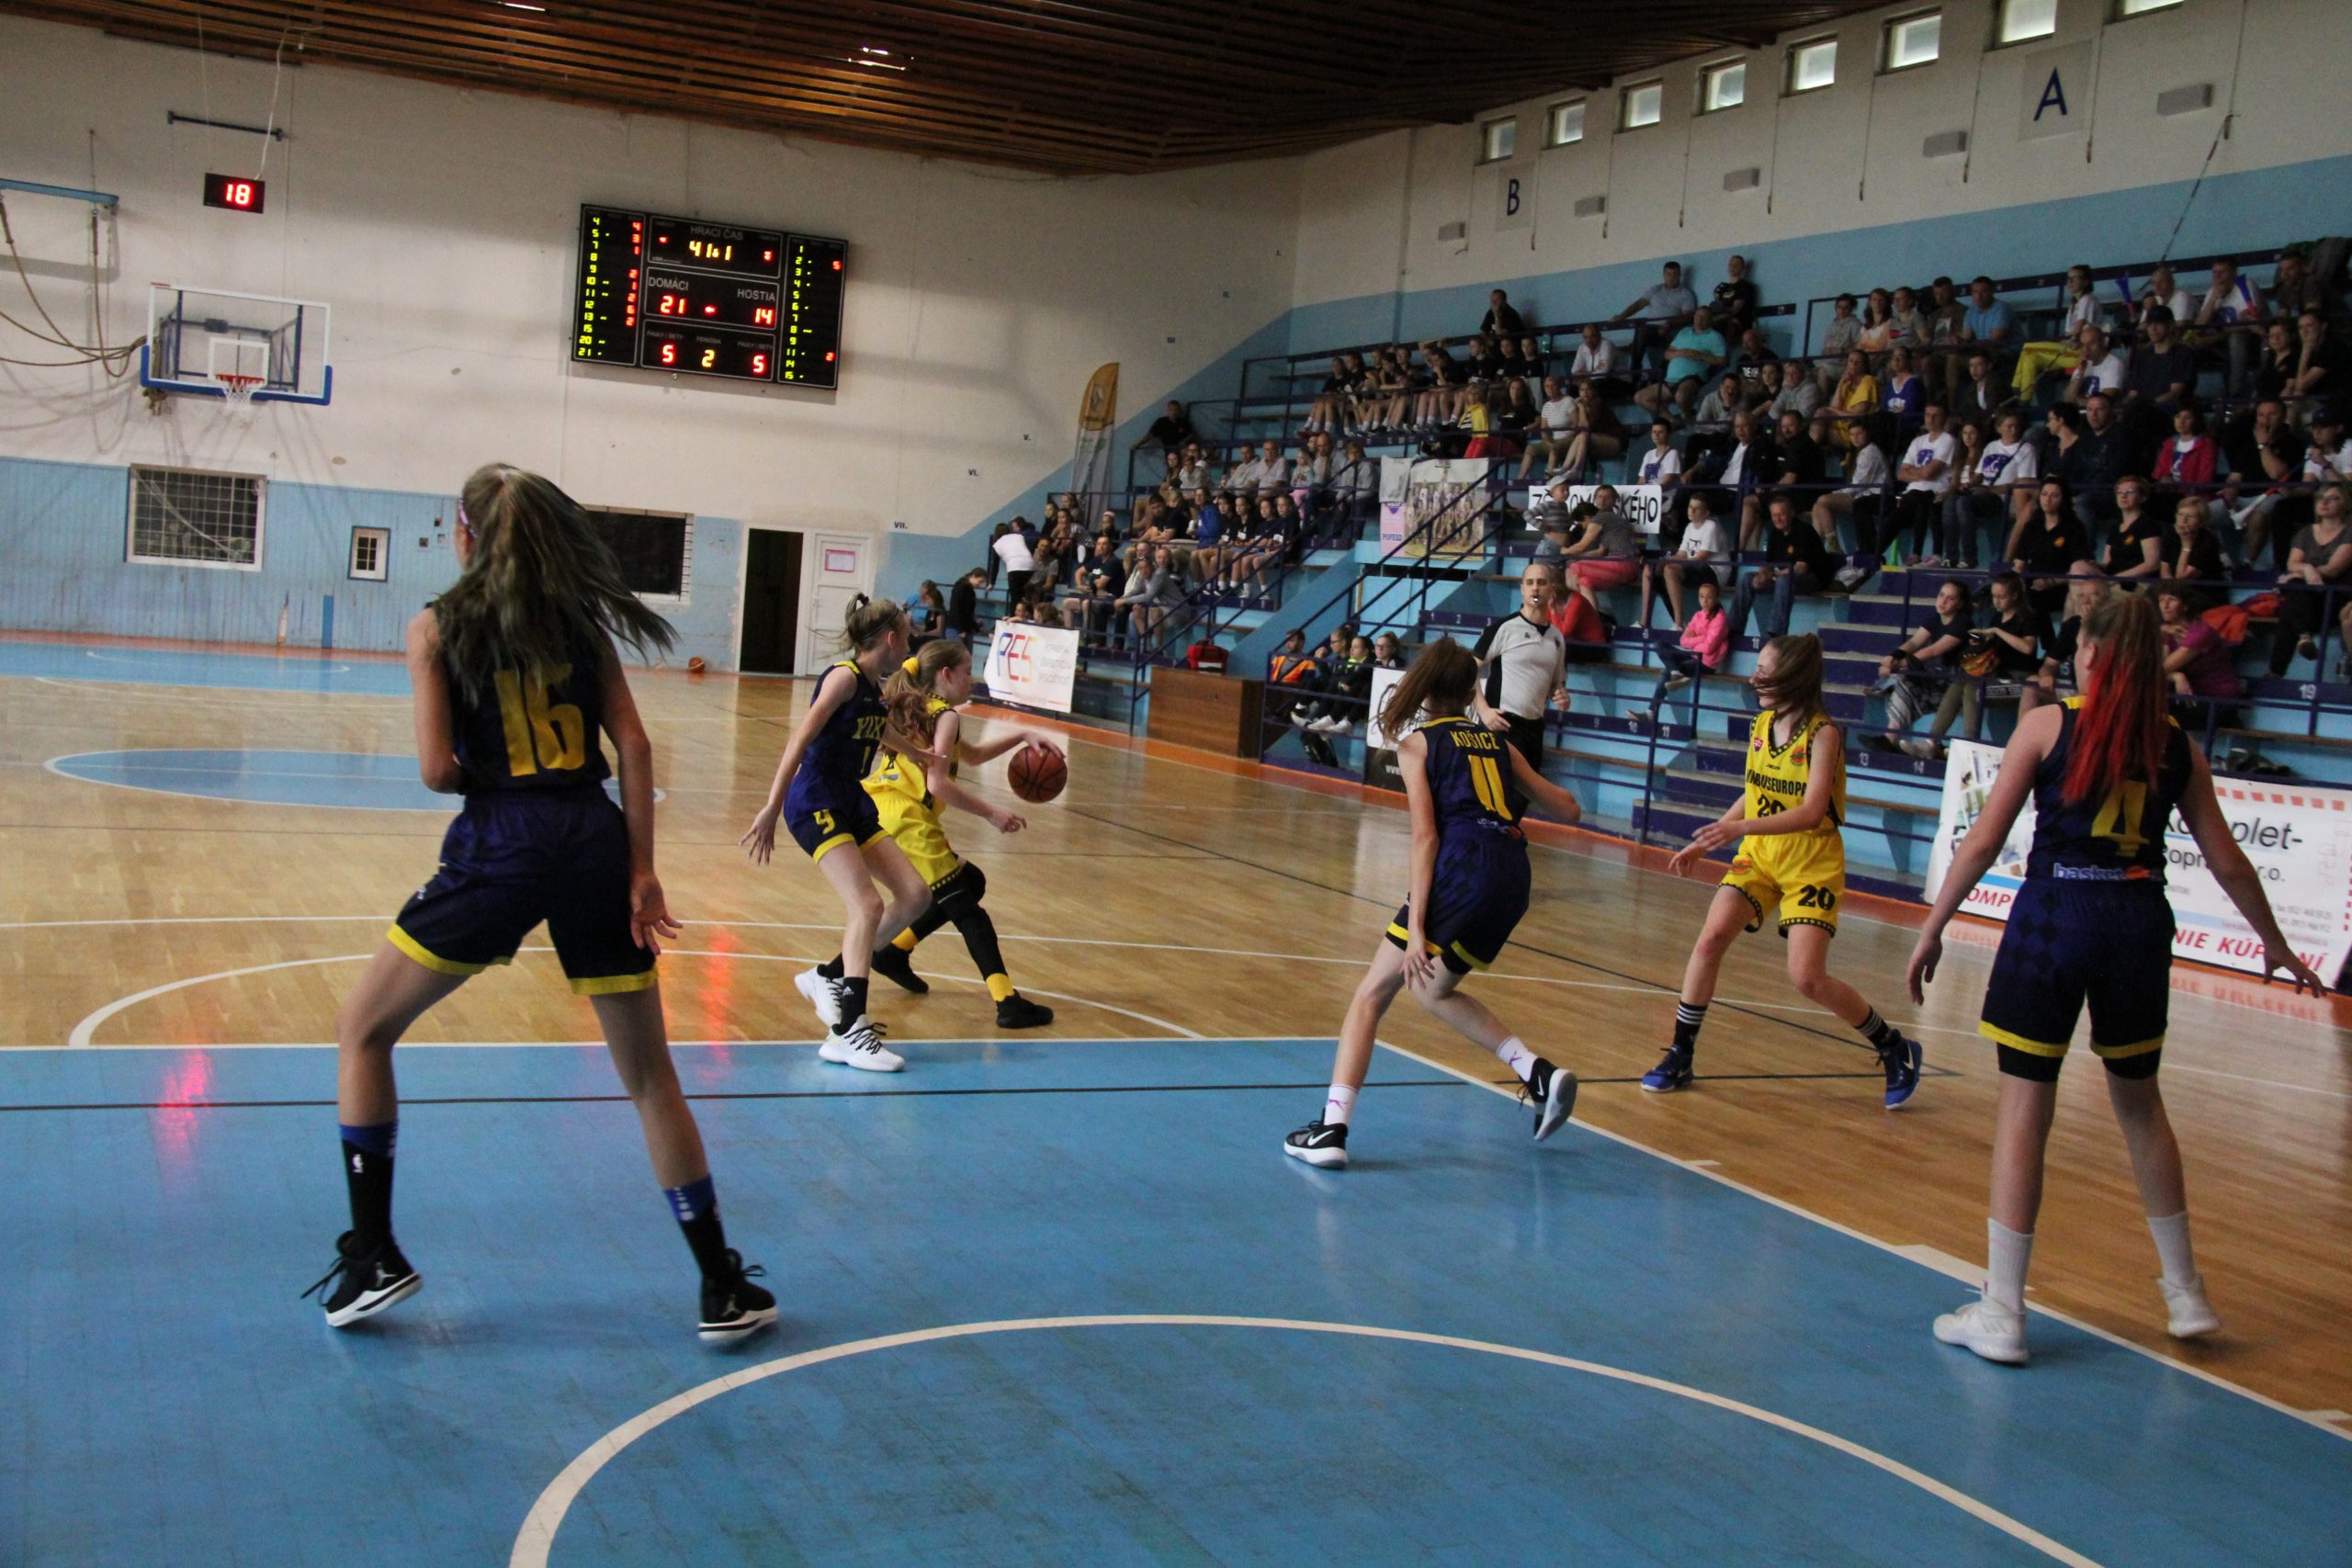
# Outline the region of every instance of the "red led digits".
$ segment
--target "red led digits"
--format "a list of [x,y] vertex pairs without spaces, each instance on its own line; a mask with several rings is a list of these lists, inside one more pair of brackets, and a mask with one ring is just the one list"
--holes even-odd
[[677,350],[675,343],[664,343],[661,345],[660,355],[661,363],[666,366],[674,366],[677,359]]

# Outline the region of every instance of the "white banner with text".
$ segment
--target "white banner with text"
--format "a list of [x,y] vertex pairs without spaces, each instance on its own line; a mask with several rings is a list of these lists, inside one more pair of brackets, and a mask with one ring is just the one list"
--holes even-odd
[[[1655,538],[1661,531],[1665,501],[1663,487],[1652,483],[1609,486],[1618,495],[1618,511],[1644,535]],[[1601,485],[1575,485],[1566,492],[1565,502],[1571,511],[1579,503],[1589,502],[1598,506],[1595,494]]]
[[1063,713],[1071,712],[1080,637],[1078,630],[1005,622],[995,626],[984,679],[990,697]]

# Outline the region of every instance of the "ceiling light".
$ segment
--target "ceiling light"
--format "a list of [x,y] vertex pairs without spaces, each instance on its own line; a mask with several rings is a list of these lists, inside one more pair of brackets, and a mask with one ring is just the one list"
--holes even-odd
[[547,6],[527,3],[524,0],[501,0],[501,4],[506,8],[537,13],[545,13],[548,9]]

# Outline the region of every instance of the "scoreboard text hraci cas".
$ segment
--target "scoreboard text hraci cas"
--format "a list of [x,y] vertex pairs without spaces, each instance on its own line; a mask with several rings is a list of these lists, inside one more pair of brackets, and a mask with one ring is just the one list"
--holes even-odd
[[582,207],[572,356],[575,361],[825,389],[837,387],[846,243],[841,240],[595,207]]

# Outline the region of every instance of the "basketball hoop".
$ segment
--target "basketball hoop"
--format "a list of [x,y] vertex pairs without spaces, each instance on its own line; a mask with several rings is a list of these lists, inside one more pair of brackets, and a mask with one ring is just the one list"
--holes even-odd
[[254,394],[264,384],[263,377],[223,372],[215,374],[213,378],[220,387],[226,401],[232,407],[251,407]]

